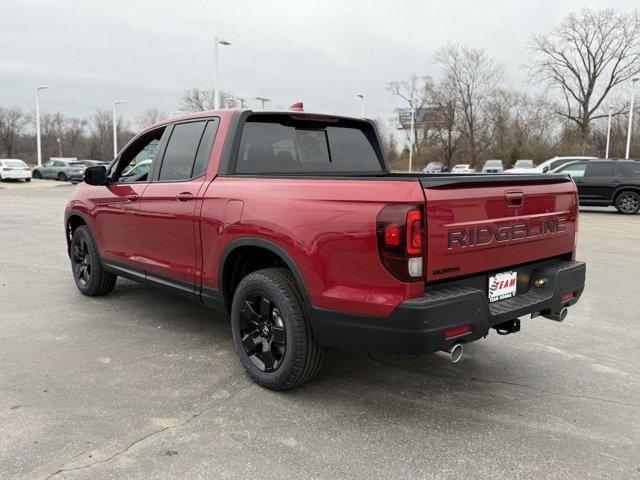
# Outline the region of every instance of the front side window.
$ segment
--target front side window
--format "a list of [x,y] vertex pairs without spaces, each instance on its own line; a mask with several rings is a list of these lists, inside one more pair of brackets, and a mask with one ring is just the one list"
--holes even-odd
[[155,161],[155,150],[160,141],[165,130],[164,127],[152,131],[142,136],[124,150],[121,155],[111,174],[112,181],[117,182],[128,183],[145,182],[149,180],[149,173]]
[[561,169],[560,173],[568,174],[574,177],[583,177],[585,173],[587,166],[586,162],[581,164],[576,164],[570,165]]
[[258,116],[248,120],[243,128],[235,173],[255,174],[264,173],[295,173],[299,172],[316,173],[378,173],[383,171],[380,160],[372,142],[374,138],[372,129],[367,123],[350,121],[323,121],[319,120],[299,121],[286,117],[264,120]]

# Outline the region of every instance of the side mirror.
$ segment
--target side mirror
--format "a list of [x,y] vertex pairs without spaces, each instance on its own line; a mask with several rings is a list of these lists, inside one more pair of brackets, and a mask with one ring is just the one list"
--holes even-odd
[[543,173],[547,173],[549,171],[549,167],[547,166],[545,166],[542,171]]
[[105,166],[92,166],[85,169],[84,180],[87,184],[96,186],[101,185],[105,185],[107,182],[107,172]]

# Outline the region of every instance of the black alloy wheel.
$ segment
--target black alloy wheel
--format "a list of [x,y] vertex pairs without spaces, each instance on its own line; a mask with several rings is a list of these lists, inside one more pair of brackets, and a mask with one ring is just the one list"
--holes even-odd
[[59,173],[58,178],[59,181],[66,182],[67,180],[67,176],[64,172],[60,172],[62,173]]
[[266,293],[254,291],[245,298],[242,306],[240,324],[240,332],[242,344],[248,358],[260,371],[269,373],[275,371],[281,365],[285,355],[287,342],[284,322],[278,306]]
[[627,214],[636,214],[640,209],[640,195],[634,192],[622,192],[616,200],[616,207],[620,213]]
[[37,170],[35,170],[34,172],[33,170],[32,177],[35,179],[40,179],[42,178],[42,174]]
[[85,239],[80,237],[74,239],[72,250],[72,258],[74,273],[75,277],[82,287],[86,287],[90,283],[92,271],[91,258],[89,254],[87,243]]

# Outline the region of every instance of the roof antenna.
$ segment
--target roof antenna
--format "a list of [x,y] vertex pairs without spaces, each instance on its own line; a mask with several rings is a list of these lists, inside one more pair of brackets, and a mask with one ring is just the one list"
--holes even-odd
[[294,103],[289,107],[289,110],[300,111],[304,111],[303,101],[299,101]]

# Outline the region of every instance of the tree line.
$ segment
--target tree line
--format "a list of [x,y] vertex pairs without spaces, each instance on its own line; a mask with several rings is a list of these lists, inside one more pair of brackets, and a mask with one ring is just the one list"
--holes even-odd
[[[419,122],[414,130],[413,149],[414,165],[418,168],[430,161],[442,161],[451,166],[457,163],[468,163],[478,168],[486,159],[502,159],[508,166],[518,159],[532,159],[538,162],[556,155],[589,155],[605,157],[608,113],[612,115],[610,157],[623,157],[625,153],[626,133],[632,80],[640,75],[640,15],[637,10],[627,13],[613,9],[597,10],[584,9],[567,16],[563,22],[549,31],[532,37],[529,43],[529,59],[522,72],[531,80],[527,90],[512,89],[506,68],[483,49],[452,43],[438,49],[433,59],[442,72],[438,78],[414,75],[405,80],[389,82],[386,89],[416,112]],[[398,169],[407,169],[408,146],[399,148],[394,130],[399,122],[377,122],[392,166]],[[640,156],[640,118],[635,124],[631,151]],[[406,145],[410,145],[410,128],[405,120],[401,126]]]
[[[640,15],[637,10],[625,13],[615,9],[595,10],[584,9],[569,15],[559,26],[530,38],[527,64],[520,69],[531,82],[526,89],[513,89],[506,67],[483,49],[461,44],[450,43],[438,49],[432,61],[439,66],[439,77],[414,75],[405,80],[388,82],[387,91],[417,113],[412,143],[408,122],[376,120],[392,169],[407,170],[409,144],[413,144],[413,169],[419,169],[429,161],[441,161],[452,167],[455,163],[469,163],[478,168],[487,159],[502,159],[508,166],[518,159],[532,159],[538,162],[556,155],[591,155],[603,157],[605,153],[608,113],[612,115],[610,157],[624,157],[631,81],[640,75]],[[71,117],[55,111],[41,115],[41,135],[44,158],[59,156],[104,160],[112,159],[113,146],[111,112],[98,109],[87,118]],[[0,108],[0,156],[21,158],[33,165],[36,161],[34,114],[18,107]],[[118,146],[124,145],[135,133],[167,117],[164,113],[151,107],[131,122],[118,118]],[[213,89],[190,88],[184,92],[181,102],[183,112],[213,109]],[[227,108],[242,107],[245,101],[228,92],[221,92],[222,105]],[[640,157],[640,117],[635,124],[631,151]]]

